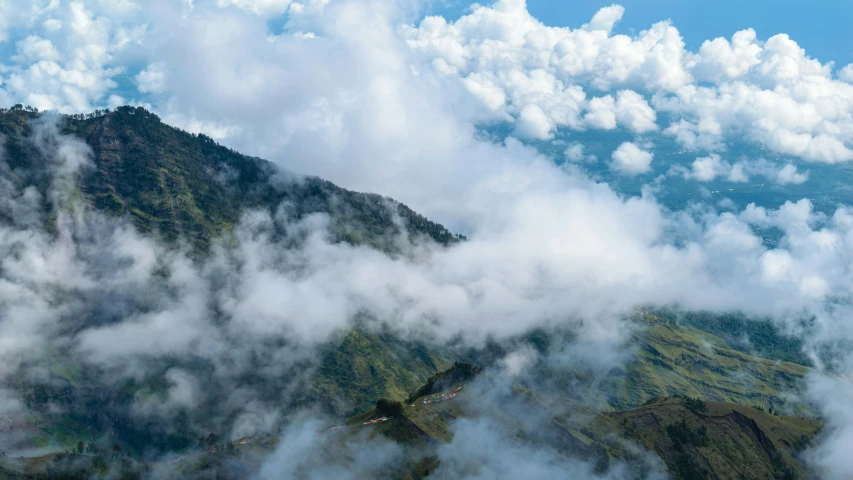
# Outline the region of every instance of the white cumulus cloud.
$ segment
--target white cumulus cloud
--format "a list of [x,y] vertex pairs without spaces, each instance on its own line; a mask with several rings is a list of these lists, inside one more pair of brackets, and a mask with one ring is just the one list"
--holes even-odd
[[653,153],[644,150],[632,142],[623,142],[612,154],[612,160],[610,168],[622,174],[632,176],[639,174],[650,172]]

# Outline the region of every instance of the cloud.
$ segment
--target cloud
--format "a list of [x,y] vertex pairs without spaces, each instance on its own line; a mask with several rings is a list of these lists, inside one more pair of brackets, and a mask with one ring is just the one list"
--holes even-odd
[[729,182],[738,183],[748,182],[751,176],[759,176],[780,185],[795,184],[801,184],[807,181],[809,177],[809,172],[799,172],[796,166],[790,163],[782,165],[765,159],[751,160],[741,160],[733,164],[723,160],[719,154],[713,153],[706,157],[697,157],[692,164],[690,170],[678,165],[671,167],[669,174],[680,174],[686,179],[694,179],[700,182],[710,182],[720,178]]
[[507,376],[511,378],[513,377],[517,377],[526,371],[535,360],[536,352],[532,349],[528,347],[524,347],[524,348],[514,351],[502,358],[500,362]]
[[782,185],[791,184],[801,184],[808,180],[808,172],[804,173],[798,173],[796,167],[792,164],[787,164],[778,171],[776,178],[777,182]]
[[[265,302],[236,298],[230,308],[238,318],[253,316],[264,320],[248,328],[277,328],[291,320],[278,314],[286,306],[307,316],[330,319],[326,324],[333,330],[355,307],[344,301],[319,304],[298,292],[325,288],[327,298],[355,298],[384,314],[395,315],[395,294],[418,306],[406,312],[413,321],[423,315],[448,318],[446,325],[512,334],[543,320],[572,312],[598,316],[596,302],[587,310],[533,286],[547,278],[555,292],[577,287],[573,278],[596,278],[584,292],[597,298],[628,288],[630,278],[645,278],[650,286],[626,297],[611,313],[627,309],[644,296],[670,302],[688,294],[681,289],[670,297],[659,293],[670,284],[656,284],[662,273],[648,266],[656,263],[665,272],[670,266],[669,254],[695,267],[696,281],[703,285],[703,250],[685,251],[657,248],[669,219],[652,197],[622,202],[611,192],[584,179],[567,173],[517,142],[493,143],[476,139],[474,130],[456,115],[446,90],[430,87],[436,77],[413,77],[405,66],[406,49],[383,24],[355,23],[349,28],[343,18],[356,19],[359,12],[332,5],[327,12],[334,27],[309,42],[285,36],[270,45],[252,16],[243,17],[221,36],[235,35],[223,44],[232,46],[217,53],[217,65],[229,65],[230,59],[250,55],[240,47],[247,44],[277,55],[284,64],[301,63],[300,77],[261,104],[248,89],[236,95],[231,111],[227,91],[208,90],[233,117],[225,121],[251,125],[254,112],[284,115],[284,131],[277,121],[250,131],[263,140],[255,149],[275,151],[288,146],[289,166],[298,170],[315,172],[366,190],[378,189],[407,201],[436,217],[465,227],[477,236],[479,253],[466,246],[437,256],[433,264],[445,266],[460,278],[444,277],[428,266],[398,262],[324,245],[321,234],[305,245],[309,250],[334,262],[299,279],[279,278],[280,271],[248,272],[237,284],[278,285],[277,291],[295,293],[278,297],[269,309],[260,308]],[[135,323],[113,333],[129,338],[149,338],[139,333],[151,331],[154,344],[139,343],[141,349],[177,349],[154,337],[158,325],[186,315],[189,329],[200,315],[186,313],[203,304],[204,291],[182,287],[187,304],[174,303],[175,313],[140,316]],[[651,154],[630,143],[623,148],[614,165],[630,173],[650,169]],[[363,34],[373,39],[378,51],[353,50],[354,62],[341,62],[328,36],[356,43]],[[333,86],[322,82],[330,68],[362,73],[344,76],[343,98],[312,99]],[[370,289],[337,283],[332,291],[322,285],[340,276],[339,271],[363,272]],[[204,52],[195,53],[196,45],[175,43],[168,49],[199,63],[199,72],[210,68]],[[201,33],[224,18],[228,10],[210,10],[187,26]],[[169,88],[202,91],[210,87],[203,79],[169,79]],[[609,275],[599,280],[600,260],[609,265],[612,251],[622,252]],[[539,251],[516,257],[516,266],[497,261],[506,251]],[[260,253],[270,250],[263,235],[245,241]],[[287,265],[291,258],[274,256],[264,260],[252,260],[253,264]],[[495,321],[487,326],[464,313],[467,308]],[[280,68],[258,65],[259,76],[284,74]],[[407,290],[398,292],[399,285],[422,285],[423,296]],[[601,238],[638,239],[628,247],[621,242],[601,243]],[[467,281],[465,272],[479,272],[488,282]],[[280,220],[260,218],[248,222],[262,227]],[[453,299],[437,306],[428,300],[447,294]],[[302,60],[298,49],[308,49],[314,61]],[[195,335],[190,329],[186,337],[174,336],[177,345]],[[244,262],[259,256],[238,250]],[[374,271],[387,272],[387,280],[377,281]],[[173,100],[189,107],[193,97]],[[537,292],[534,304],[525,296],[532,290]],[[251,104],[242,108],[237,100],[245,97]],[[552,219],[574,217],[564,225]],[[102,343],[94,332],[90,344]],[[309,340],[311,332],[294,331]],[[510,320],[525,311],[516,325]],[[539,264],[556,263],[543,271]],[[647,219],[638,226],[633,217]],[[540,239],[554,239],[543,247]],[[568,236],[574,239],[570,245],[563,244]],[[326,329],[317,329],[319,339]]]
[[[819,82],[828,84],[811,91],[803,90],[811,99],[793,98],[786,89],[764,90],[756,86],[739,82],[724,84],[717,87],[686,87],[678,91],[676,95],[665,100],[659,100],[656,109],[689,112],[693,119],[682,119],[665,129],[665,133],[672,135],[687,148],[717,148],[733,130],[742,129],[747,139],[764,145],[781,154],[795,156],[811,161],[834,163],[850,160],[853,156],[847,145],[847,133],[850,126],[839,108],[845,102],[833,104],[825,101],[829,92],[841,89],[847,90],[849,86],[841,87],[839,81],[832,85],[828,79]],[[840,99],[852,92],[839,93]],[[807,89],[813,88],[811,84],[802,88]]]
[[[595,51],[610,53],[606,46],[597,45],[610,41],[609,31],[625,10],[619,5],[603,8],[588,25],[578,30],[546,27],[530,16],[524,7],[511,2],[499,2],[491,7],[479,6],[470,13],[452,24],[439,17],[427,17],[416,27],[409,27],[404,30],[409,45],[428,67],[447,77],[455,77],[480,99],[497,120],[507,113],[518,118],[534,103],[549,119],[553,130],[557,125],[579,130],[582,126],[578,118],[587,107],[586,124],[595,128],[613,129],[617,122],[635,132],[655,130],[655,114],[642,95],[627,89],[619,92],[615,100],[611,96],[585,101],[584,85],[592,75],[609,75],[596,70],[610,64],[632,65],[639,83],[677,81],[665,56],[656,54],[645,63],[642,58],[618,58],[600,59],[590,58],[590,64],[575,67],[566,64],[570,58],[583,61],[583,57],[571,52],[583,50],[593,56]],[[644,38],[631,45],[635,51],[616,52],[616,56],[643,55],[639,50],[668,51],[667,55],[680,55],[681,46],[655,46],[656,42],[681,42],[676,31],[659,24],[656,31],[644,32]],[[592,83],[599,88],[610,88],[610,81],[600,77]],[[625,73],[612,71],[608,74],[619,76],[621,85],[630,86]],[[658,75],[671,75],[673,80],[650,78]],[[616,36],[613,44],[623,45],[623,36]],[[490,93],[488,97],[481,95],[485,90]]]
[[[726,171],[733,171],[732,166],[723,162],[718,154],[712,154],[707,157],[700,157],[695,160],[692,165],[692,171],[689,176],[701,182],[707,182],[712,181],[719,176],[727,175]],[[746,181],[741,170],[728,175],[730,181]]]
[[291,4],[291,0],[217,0],[217,6],[222,7],[234,6],[260,16],[269,16],[282,15],[287,11]]
[[853,83],[853,64],[849,64],[842,68],[838,73],[838,78],[849,83]]
[[623,90],[618,92],[615,101],[612,96],[598,97],[594,98],[589,101],[587,112],[584,117],[585,123],[591,127],[604,130],[611,130],[616,128],[618,123],[635,133],[642,133],[657,130],[655,122],[656,116],[655,112],[639,94],[630,90]]
[[753,67],[761,63],[759,56],[763,50],[756,42],[757,35],[753,29],[747,29],[735,33],[730,42],[726,39],[721,37],[703,42],[695,60],[696,64],[693,71],[699,79],[713,81],[737,79],[745,75]]
[[651,162],[654,155],[650,152],[643,150],[635,144],[631,142],[623,142],[612,154],[612,160],[610,168],[624,175],[633,176],[651,171]]
[[16,46],[19,53],[14,59],[20,63],[46,61],[54,61],[59,59],[59,53],[51,41],[34,35],[32,35],[16,43]]
[[[529,372],[516,371],[511,367],[522,357],[527,364],[535,363],[540,370],[549,360],[538,356],[532,349],[512,352],[499,362],[508,368],[501,370],[488,370],[474,381],[465,386],[465,393],[454,400],[466,415],[448,423],[454,437],[449,443],[438,446],[436,453],[440,460],[438,468],[432,475],[438,478],[505,479],[521,477],[535,479],[556,478],[572,472],[583,478],[602,479],[628,478],[640,471],[639,478],[655,479],[666,478],[662,462],[650,456],[645,458],[641,455],[632,463],[618,461],[597,463],[601,460],[594,452],[560,440],[564,434],[555,424],[552,419],[559,416],[565,423],[573,422],[575,417],[569,406],[537,401],[535,396],[531,398],[513,388],[516,382],[529,386],[530,390],[547,394],[552,389]],[[585,393],[576,392],[580,400]]]
[[[512,121],[523,138],[548,139],[561,128],[579,130],[586,127],[610,129],[622,126],[638,133],[656,130],[656,111],[664,110],[672,122],[661,127],[689,148],[709,148],[748,139],[781,154],[812,161],[834,163],[852,160],[853,125],[847,115],[853,95],[846,66],[833,78],[831,65],[816,61],[784,33],[762,41],[751,28],[704,42],[695,53],[687,50],[676,27],[664,21],[631,36],[611,32],[625,11],[619,4],[600,9],[589,23],[576,29],[548,26],[531,16],[523,3],[506,0],[476,7],[452,23],[433,15],[411,25],[411,4],[381,1],[379,16],[394,15],[394,29],[383,33],[406,47],[394,53],[419,75],[436,74],[456,99],[454,111],[473,123]],[[289,77],[287,69],[263,68],[251,58],[273,58],[276,65],[294,50],[285,39],[339,38],[328,26],[342,2],[293,3],[288,0],[219,0],[192,4],[159,4],[146,9],[132,3],[76,2],[56,4],[45,2],[31,8],[8,4],[4,16],[25,33],[18,41],[17,63],[6,65],[0,98],[73,113],[106,105],[126,74],[136,77],[140,94],[164,89],[156,105],[164,118],[228,132],[220,137],[237,146],[257,143],[246,137],[244,120],[233,115],[240,107],[257,108],[250,91],[267,92]],[[148,84],[173,69],[184,69],[187,57],[194,60],[187,66],[212,75],[199,75],[196,92],[180,82]],[[180,39],[159,36],[156,32],[185,27],[191,30],[202,54],[180,49]],[[202,100],[218,94],[217,108],[230,110],[227,114],[200,107]],[[271,32],[266,19],[283,16],[285,32]],[[618,90],[617,95],[589,96],[590,89]],[[181,119],[187,102],[197,106],[193,118]],[[135,73],[140,62],[162,68]],[[246,54],[230,55],[242,45],[253,45]],[[209,22],[229,19],[217,27]],[[246,33],[249,23],[255,35]],[[220,31],[220,37],[205,32]]]
[[593,31],[598,30],[606,32],[609,34],[612,30],[615,24],[621,20],[625,10],[621,5],[613,5],[600,9],[593,17],[589,24],[587,25],[588,29]]
[[553,127],[550,120],[538,106],[534,105],[529,105],[522,109],[517,122],[516,131],[519,135],[525,138],[540,139],[544,140],[552,137],[551,131]]
[[592,163],[597,162],[597,156],[590,154],[584,154],[585,147],[579,143],[575,143],[568,146],[564,151],[564,157],[570,161],[575,162],[587,162]]
[[390,440],[375,436],[368,438],[369,433],[364,431],[343,440],[338,440],[332,431],[321,436],[316,433],[327,427],[322,422],[308,418],[299,418],[283,433],[276,450],[262,467],[259,478],[264,479],[292,478],[319,479],[342,478],[340,479],[376,478],[387,476],[391,470],[403,457],[402,447]]
[[135,77],[138,90],[142,93],[163,93],[166,88],[166,78],[165,65],[158,63],[150,65],[143,70]]
[[810,376],[808,385],[810,396],[821,406],[823,415],[826,423],[820,435],[820,443],[804,452],[803,456],[808,464],[821,476],[827,478],[842,478],[853,474],[853,465],[845,448],[853,439],[853,412],[849,407],[849,403],[853,398],[853,389],[848,378],[832,378],[815,374]]
[[[518,441],[514,441],[513,436],[499,427],[493,420],[487,418],[475,420],[463,419],[455,422],[454,439],[450,444],[440,447],[439,457],[442,461],[436,474],[438,478],[501,479],[523,478],[538,479],[545,479],[558,477],[570,471],[584,478],[601,478],[594,473],[594,465],[584,462],[562,459],[554,452],[530,446]],[[626,478],[627,472],[620,472],[603,478]]]
[[[472,240],[450,249],[427,250],[414,257],[393,258],[369,249],[327,243],[323,217],[294,221],[284,216],[248,215],[235,231],[236,246],[197,266],[185,254],[139,236],[129,228],[87,216],[60,218],[58,239],[32,231],[3,230],[3,250],[20,252],[4,259],[4,330],[14,332],[15,348],[7,349],[11,369],[26,357],[23,352],[37,353],[66,325],[121,298],[116,319],[85,326],[75,334],[76,348],[89,362],[131,371],[141,358],[164,358],[190,350],[193,344],[210,361],[227,355],[239,366],[248,346],[269,338],[285,338],[292,348],[281,352],[295,359],[311,355],[299,349],[321,344],[365,309],[403,331],[432,324],[439,339],[461,334],[475,342],[490,335],[504,338],[574,317],[593,319],[580,334],[596,336],[619,332],[620,317],[640,303],[682,303],[692,307],[745,308],[763,312],[802,308],[843,292],[848,281],[842,271],[824,268],[843,258],[843,251],[809,246],[813,241],[826,246],[843,233],[812,229],[820,219],[806,202],[773,211],[751,208],[739,220],[727,214],[702,220],[708,236],[695,238],[687,247],[677,248],[665,242],[667,230],[679,228],[652,197],[622,199],[606,187],[566,173],[540,158],[541,165],[528,164],[513,177],[543,169],[531,191],[517,192],[498,219],[480,224]],[[57,178],[74,178],[67,165],[85,165],[88,153],[52,129],[40,137]],[[748,225],[779,225],[789,250],[765,251]],[[747,241],[733,243],[714,233],[726,222],[733,222]],[[75,301],[50,303],[51,285],[63,285]],[[283,229],[299,236],[298,249],[284,248],[293,238],[273,240],[272,232]],[[717,271],[719,255],[732,259],[731,270]],[[760,299],[782,294],[788,300],[765,305]],[[846,228],[841,210],[833,230]],[[81,157],[75,162],[68,160],[68,154]],[[761,276],[749,274],[758,267]]]
[[115,59],[144,36],[146,25],[142,23],[133,24],[135,9],[120,2],[111,4],[106,2],[90,5],[80,1],[66,3],[39,1],[32,4],[9,3],[5,8],[13,19],[17,18],[20,25],[27,25],[35,31],[16,42],[16,53],[12,58],[15,64],[4,64],[0,97],[9,96],[17,102],[29,104],[43,110],[55,109],[67,112],[89,111],[100,105],[110,91],[118,86],[115,77],[124,71],[127,67],[114,64]]
[[[677,29],[665,22],[659,23],[635,36],[609,34],[624,9],[608,6],[597,13],[593,22],[577,30],[544,26],[517,5],[499,1],[491,7],[481,6],[452,24],[440,19],[428,18],[406,33],[413,51],[434,60],[425,63],[448,66],[440,74],[460,78],[488,78],[495,89],[511,91],[504,79],[527,70],[569,87],[609,89],[631,87],[655,96],[654,109],[667,111],[674,119],[667,130],[688,148],[706,148],[745,137],[780,153],[814,161],[834,163],[850,160],[853,127],[844,112],[853,95],[849,84],[831,79],[830,67],[808,57],[802,49],[786,35],[777,35],[762,43],[751,28],[735,33],[731,39],[718,38],[704,42],[697,53],[686,51]],[[613,109],[607,97],[587,100],[575,95],[571,115],[561,119],[552,117],[553,124],[578,129],[575,117],[582,114],[588,127],[614,129]],[[548,115],[548,103],[558,103],[561,89],[540,92],[536,102]],[[509,112],[516,115],[527,105],[517,103],[512,96],[504,94]],[[846,70],[840,71],[839,78],[846,78]],[[830,97],[842,100],[838,103],[829,102]]]

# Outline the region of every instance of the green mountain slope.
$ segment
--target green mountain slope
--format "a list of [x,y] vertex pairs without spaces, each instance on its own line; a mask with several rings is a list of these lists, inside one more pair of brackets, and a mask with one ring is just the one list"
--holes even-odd
[[[155,115],[140,108],[122,107],[113,112],[61,117],[57,128],[92,148],[91,167],[81,170],[79,190],[70,193],[93,210],[130,221],[137,229],[170,241],[187,239],[202,256],[215,238],[226,237],[248,210],[257,209],[299,220],[314,214],[327,214],[331,240],[364,245],[393,253],[401,249],[400,236],[405,230],[410,242],[433,241],[446,246],[462,238],[395,201],[378,195],[352,192],[320,179],[288,173],[263,160],[246,156],[216,144],[209,137],[192,135],[164,124]],[[27,419],[30,435],[19,444],[26,448],[51,448],[61,450],[74,446],[79,439],[96,440],[103,435],[139,452],[150,442],[177,448],[195,440],[195,433],[184,430],[188,419],[164,432],[146,432],[147,426],[120,412],[138,397],[163,396],[168,387],[161,379],[135,378],[119,385],[116,391],[97,391],[97,372],[79,372],[80,366],[60,355],[43,366],[50,376],[38,385],[25,378],[12,378],[9,386],[19,392],[33,414]],[[338,344],[329,344],[311,398],[346,412],[366,408],[377,396],[404,397],[448,364],[424,346],[357,329]],[[44,200],[41,222],[46,230],[52,230],[55,218],[48,202],[52,179],[47,167],[56,141],[47,118],[33,111],[18,108],[0,111],[0,179],[18,188],[34,186]],[[210,365],[181,365],[206,379],[210,372]],[[161,375],[174,364],[152,365],[151,371]],[[264,387],[272,397],[284,386],[273,383]],[[9,220],[0,204],[0,223]],[[81,326],[98,319],[78,318]],[[246,383],[258,382],[256,378],[245,378]],[[276,380],[285,385],[290,379]]]
[[[727,403],[709,402],[699,409],[691,408],[681,399],[670,399],[625,411],[607,413],[599,416],[589,430],[603,442],[607,435],[614,432],[659,455],[676,478],[755,479],[784,479],[807,478],[805,468],[797,459],[797,454],[805,448],[820,429],[821,424],[817,420],[788,416],[775,416],[751,407]],[[619,452],[617,447],[610,452]]]
[[[635,357],[624,370],[613,373],[607,382],[610,404],[615,408],[627,408],[640,405],[652,398],[680,395],[741,404],[780,408],[787,402],[781,397],[802,392],[802,379],[809,371],[808,367],[788,362],[770,360],[745,354],[734,349],[721,338],[695,328],[666,323],[652,315],[645,315],[649,327],[636,335],[633,342]],[[790,405],[791,412],[798,410],[809,411],[804,405]]]
[[[747,354],[775,360],[780,360],[812,367],[812,362],[804,352],[802,339],[797,337],[784,334],[770,318],[750,318],[738,312],[715,313],[702,311],[694,312],[677,312],[662,309],[653,311],[653,315],[670,324],[678,323],[711,333],[725,340],[731,348]],[[801,320],[801,327],[808,328],[808,321]]]
[[[635,465],[637,470],[645,468],[636,446],[658,455],[675,479],[788,479],[811,478],[798,456],[821,429],[821,421],[795,416],[778,416],[745,405],[674,398],[656,400],[637,408],[595,414],[569,402],[543,395],[523,387],[516,387],[512,411],[501,412],[500,407],[489,413],[508,428],[507,434],[533,443],[544,442],[568,456],[573,455],[596,463],[603,469],[617,461]],[[478,414],[471,404],[477,402],[474,391],[459,394],[459,400],[423,405],[420,398],[411,405],[404,405],[402,416],[373,427],[375,433],[414,448],[453,441],[453,421]],[[570,410],[554,416],[549,424],[532,433],[518,427],[518,404],[528,405],[524,415],[534,419],[561,407]],[[350,419],[351,425],[377,417],[380,413],[373,409]],[[436,462],[424,448],[427,455],[421,460]]]
[[[556,455],[593,462],[603,471],[616,463],[627,463],[631,471],[642,472],[649,468],[645,451],[657,455],[674,479],[780,479],[791,480],[811,477],[798,457],[822,427],[820,421],[796,416],[778,416],[749,406],[678,398],[657,399],[635,408],[598,413],[572,401],[545,394],[517,385],[500,401],[489,401],[488,416],[502,426],[508,436],[533,445],[551,449]],[[383,437],[403,447],[407,453],[397,464],[388,465],[382,478],[407,479],[428,479],[441,465],[435,446],[453,442],[454,422],[460,419],[482,417],[481,387],[471,383],[453,383],[437,394],[432,381],[417,390],[428,394],[410,399],[411,403],[371,408],[346,420],[347,428],[321,433],[332,438],[326,448],[331,461],[340,461],[349,444],[369,438]],[[199,451],[183,454],[177,467],[183,477],[238,478],[258,471],[265,455],[275,450],[275,438],[261,438],[244,445],[234,441],[235,448],[220,448],[220,453]],[[58,468],[60,460],[67,462],[75,456],[49,456],[29,460],[18,466],[17,472],[43,472],[48,468]],[[115,458],[84,457],[75,464],[90,471],[117,462]],[[135,465],[120,459],[125,468],[151,471],[161,467],[175,468],[174,459],[162,465],[142,463]],[[364,425],[366,421],[388,415],[387,408],[397,409],[392,418],[379,423]],[[19,478],[9,462],[0,462],[12,478]],[[523,426],[528,417],[543,423],[533,429]],[[452,368],[434,378],[456,378]],[[367,341],[356,335],[349,342]],[[455,391],[453,398],[441,396]]]
[[334,405],[335,410],[350,414],[366,409],[379,398],[405,400],[410,393],[425,383],[430,376],[450,366],[449,362],[424,344],[406,341],[389,333],[378,333],[360,329],[352,329],[340,341],[327,351],[315,380],[317,396]]
[[[389,251],[395,250],[393,238],[404,227],[413,239],[421,235],[442,244],[457,241],[459,237],[400,203],[380,195],[352,192],[315,177],[304,177],[283,171],[266,161],[243,155],[219,145],[204,135],[193,135],[162,123],[157,116],[141,108],[121,107],[114,111],[87,116],[65,116],[60,122],[63,133],[76,136],[92,149],[94,168],[83,173],[82,190],[87,201],[99,211],[129,218],[138,229],[144,232],[155,231],[169,240],[182,236],[201,249],[207,248],[211,240],[232,229],[247,209],[264,209],[274,211],[284,204],[290,217],[296,220],[316,212],[331,216],[330,229],[334,239],[359,244],[366,244]],[[6,151],[5,160],[21,182],[37,185],[43,192],[47,186],[43,168],[43,154],[36,145],[39,114],[19,109],[0,112],[0,133]]]

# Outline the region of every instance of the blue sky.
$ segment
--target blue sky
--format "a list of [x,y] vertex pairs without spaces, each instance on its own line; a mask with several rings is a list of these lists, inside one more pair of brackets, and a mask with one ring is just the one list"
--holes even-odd
[[[778,33],[786,33],[803,47],[809,55],[823,62],[834,61],[841,66],[853,61],[853,44],[850,37],[849,23],[853,16],[853,2],[841,0],[625,0],[616,2],[596,0],[528,0],[528,9],[532,15],[548,25],[576,27],[589,20],[600,8],[616,3],[626,7],[625,17],[615,30],[620,33],[642,30],[663,19],[670,18],[681,33],[689,49],[694,50],[705,40],[721,36],[729,38],[734,32],[751,27],[756,31],[759,39],[766,39]],[[434,8],[435,12],[449,18],[458,17],[471,3],[463,0],[447,0],[445,6]]]
[[[853,65],[845,22],[853,15],[851,2],[632,0],[620,2],[624,10],[608,0],[534,0],[487,4],[474,15],[467,0],[376,0],[376,5],[428,5],[420,11],[445,16],[449,23],[427,22],[404,27],[400,24],[414,20],[391,8],[393,18],[361,18],[358,26],[379,22],[367,35],[339,31],[335,15],[359,1],[335,0],[317,11],[291,7],[290,0],[198,0],[191,9],[183,0],[163,3],[174,10],[165,15],[142,1],[130,7],[95,0],[57,3],[36,13],[22,4],[0,8],[0,35],[10,35],[0,46],[0,104],[26,103],[38,108],[77,112],[126,103],[141,103],[180,128],[205,133],[230,146],[265,158],[294,160],[290,143],[301,135],[282,135],[280,127],[294,128],[315,115],[321,125],[334,125],[347,116],[317,107],[329,100],[323,91],[347,92],[347,98],[365,98],[365,105],[390,105],[388,95],[369,100],[357,78],[385,78],[373,70],[356,77],[352,74],[367,61],[385,69],[389,52],[373,51],[373,44],[401,45],[396,62],[418,70],[460,97],[448,103],[463,125],[504,125],[508,135],[525,142],[580,142],[552,147],[559,163],[562,150],[571,147],[574,161],[598,157],[597,168],[640,178],[669,171],[659,148],[672,142],[686,153],[689,171],[678,174],[702,184],[721,179],[741,184],[755,178],[780,180],[779,185],[804,184],[810,163],[834,164],[853,160]],[[293,167],[368,190],[378,187],[369,177],[356,182],[333,162],[322,168],[313,159],[319,147],[351,138],[346,135],[306,143],[305,163]],[[610,152],[592,152],[598,134],[615,138],[622,132],[637,155],[628,172],[611,162]],[[323,52],[336,60],[354,59],[333,79],[323,66],[311,81],[297,82],[307,66],[302,51],[311,59]],[[743,141],[766,150],[771,164],[743,163]],[[749,27],[758,32],[700,50],[703,41],[720,37],[727,39]],[[593,26],[595,41],[577,28],[590,21],[600,9],[604,13]],[[418,90],[394,109],[405,112],[423,92]],[[337,146],[322,155],[352,157],[352,151]],[[670,18],[675,28],[648,31],[655,23]],[[335,135],[335,129],[311,127],[316,134]],[[264,114],[245,116],[247,102]],[[375,30],[388,27],[393,34],[383,39]],[[346,44],[347,57],[329,46]],[[462,31],[451,24],[465,14]],[[326,40],[305,43],[306,33]],[[551,43],[527,42],[531,38],[551,38]],[[629,34],[630,38],[613,41],[612,34]],[[782,31],[792,38],[768,40]],[[613,151],[620,145],[610,142],[604,148]]]

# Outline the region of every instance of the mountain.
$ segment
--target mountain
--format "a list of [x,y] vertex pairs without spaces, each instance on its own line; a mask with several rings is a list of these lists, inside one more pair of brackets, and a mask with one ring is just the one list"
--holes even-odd
[[[217,144],[207,136],[190,134],[162,123],[156,115],[140,107],[119,107],[114,111],[82,116],[63,116],[58,122],[62,133],[75,136],[91,148],[93,167],[84,172],[81,189],[85,201],[97,210],[114,216],[128,218],[141,232],[156,232],[168,240],[184,237],[201,250],[208,248],[211,240],[232,229],[246,211],[252,209],[274,210],[285,204],[293,221],[318,212],[330,215],[330,232],[336,240],[368,245],[388,251],[396,250],[390,239],[405,229],[413,241],[420,235],[444,245],[463,239],[398,202],[380,195],[352,192],[315,177],[306,177],[283,171],[266,161],[243,155]],[[43,156],[36,143],[33,122],[49,120],[39,113],[22,109],[0,111],[0,128],[6,152],[5,158],[14,179],[21,183],[37,185],[43,192],[48,188]]]
[[[359,431],[384,438],[405,452],[402,463],[383,473],[392,478],[422,478],[445,467],[436,452],[456,441],[458,420],[489,421],[509,437],[561,459],[582,458],[603,469],[623,461],[641,471],[650,467],[639,451],[651,451],[676,478],[736,478],[739,470],[751,472],[755,478],[804,478],[809,474],[797,456],[821,427],[812,407],[798,398],[811,365],[798,344],[769,325],[737,315],[662,311],[643,311],[633,319],[635,331],[627,346],[631,359],[605,372],[541,360],[510,385],[491,385],[506,356],[514,351],[535,351],[545,358],[556,351],[575,348],[572,336],[542,329],[505,341],[488,340],[476,347],[463,347],[406,337],[359,312],[349,328],[339,331],[317,349],[316,366],[300,358],[291,371],[271,360],[270,352],[293,345],[258,344],[247,362],[252,367],[226,385],[212,373],[218,366],[200,357],[173,355],[148,360],[145,369],[117,379],[107,370],[90,369],[58,346],[31,368],[39,374],[13,373],[0,388],[16,392],[29,409],[26,419],[0,417],[0,439],[10,427],[25,432],[17,444],[35,452],[60,451],[20,461],[0,458],[0,478],[23,478],[60,471],[104,472],[114,469],[143,477],[160,468],[176,468],[181,476],[208,476],[211,471],[238,478],[256,470],[276,446],[276,437],[256,436],[246,443],[223,437],[239,419],[224,407],[232,390],[250,389],[279,410],[268,413],[280,427],[287,414],[307,405],[345,425],[338,438],[342,443]],[[352,192],[321,179],[289,173],[264,160],[236,153],[203,135],[193,135],[167,125],[143,108],[121,107],[112,112],[56,117],[18,107],[0,111],[0,130],[4,154],[0,159],[0,187],[35,188],[41,202],[37,219],[27,219],[27,227],[56,232],[57,211],[65,207],[53,203],[57,190],[86,209],[133,225],[140,232],[178,248],[186,241],[194,261],[205,258],[217,244],[229,247],[230,236],[248,211],[259,210],[298,221],[319,213],[327,217],[329,240],[372,248],[395,256],[404,252],[404,243],[449,246],[465,240],[395,200],[372,194]],[[207,392],[193,410],[183,409],[166,423],[141,419],[133,410],[140,400],[168,398],[172,386],[163,379],[174,370],[191,372]],[[84,145],[92,154],[75,183],[57,185],[48,168],[56,139],[43,133],[51,129],[74,140],[67,148]],[[14,221],[13,205],[0,201],[0,224]],[[102,322],[98,311],[74,319],[77,326]],[[85,441],[86,455],[69,453],[81,442]],[[364,425],[372,419],[391,416],[391,420]],[[282,391],[299,393],[281,402]],[[328,461],[341,460],[333,448]]]
[[[392,254],[401,253],[401,241],[447,245],[465,240],[393,199],[374,194],[352,192],[321,179],[288,172],[262,159],[246,156],[219,145],[205,135],[193,135],[162,123],[157,116],[141,108],[122,107],[89,115],[56,116],[18,107],[0,110],[0,180],[21,191],[34,187],[42,200],[37,224],[45,231],[55,231],[56,212],[68,206],[51,204],[56,188],[88,210],[131,223],[139,231],[173,245],[188,241],[194,258],[204,258],[215,241],[228,243],[228,236],[248,211],[259,210],[284,216],[294,223],[318,213],[327,216],[329,240],[373,248]],[[211,376],[213,366],[193,360],[150,360],[149,374],[119,381],[108,391],[98,386],[104,372],[86,369],[80,362],[58,350],[34,367],[48,376],[37,382],[24,372],[10,376],[5,385],[18,392],[32,414],[26,420],[28,437],[17,444],[33,449],[69,449],[81,439],[96,441],[101,435],[139,454],[149,448],[184,448],[197,440],[193,433],[183,430],[188,422],[204,422],[217,412],[209,409],[164,430],[130,415],[130,407],[137,399],[166,396],[168,388],[161,376],[172,367],[185,368],[199,376],[214,391],[220,387]],[[320,403],[333,412],[355,412],[368,407],[377,396],[404,397],[449,363],[441,355],[419,344],[365,327],[343,332],[323,347],[323,360],[311,388],[298,399]],[[89,164],[82,167],[76,183],[56,185],[50,156],[62,156],[55,144],[62,135],[69,136],[66,147],[80,154],[83,143],[91,152]],[[238,384],[262,390],[270,401],[294,379],[284,373],[263,385],[253,375],[238,379]],[[74,318],[75,327],[104,324],[100,312],[88,312],[91,317]],[[0,203],[0,224],[12,222],[14,203]]]

